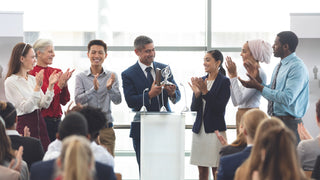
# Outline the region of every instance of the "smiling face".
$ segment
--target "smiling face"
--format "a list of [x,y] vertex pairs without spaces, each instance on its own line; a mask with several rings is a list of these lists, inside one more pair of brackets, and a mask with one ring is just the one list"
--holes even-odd
[[22,68],[28,71],[32,70],[35,64],[36,60],[34,51],[31,47],[28,52],[25,56],[21,56],[21,60],[20,58],[21,64],[21,68]]
[[37,53],[37,62],[38,60],[37,64],[41,66],[45,67],[51,64],[52,64],[53,58],[55,57],[54,48],[53,46],[48,46],[48,48],[47,46],[43,52],[42,53],[39,49],[36,53]]
[[107,56],[107,54],[104,50],[104,47],[100,45],[93,45],[90,48],[90,50],[87,54],[88,58],[89,58],[91,63],[91,67],[97,66],[98,67],[102,67],[102,65],[104,61]]
[[139,50],[140,49],[135,49],[135,52],[138,57],[139,55],[139,58],[140,62],[148,66],[150,66],[153,61],[154,61],[155,55],[155,49],[153,43],[149,43],[149,44],[144,45],[144,48]]
[[218,72],[219,70],[219,68],[221,61],[216,61],[212,56],[210,53],[207,53],[204,58],[204,63],[203,63],[205,70],[205,72],[209,73]]
[[250,62],[255,63],[254,57],[253,56],[249,48],[248,42],[246,42],[243,46],[241,53],[242,54],[240,54],[243,60],[243,63],[246,63],[248,61],[252,61]]

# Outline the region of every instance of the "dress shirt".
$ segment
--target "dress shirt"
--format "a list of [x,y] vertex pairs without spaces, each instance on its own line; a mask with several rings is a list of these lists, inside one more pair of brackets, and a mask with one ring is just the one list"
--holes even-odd
[[[64,88],[60,89],[57,82],[54,86],[54,96],[52,101],[50,105],[47,109],[43,109],[41,110],[43,117],[51,117],[58,118],[62,116],[62,110],[60,104],[65,106],[70,99],[70,94],[68,90],[68,88],[66,85]],[[34,67],[32,71],[28,72],[32,75],[35,76],[36,73],[43,69],[44,71],[44,73],[43,84],[41,88],[44,93],[47,91],[47,88],[49,84],[49,78],[53,71],[60,72],[61,72],[61,70],[56,68],[48,67],[42,67],[37,65],[37,66]]]
[[106,86],[108,80],[113,72],[107,70],[103,70],[103,72],[98,76],[99,88],[96,92],[93,83],[94,77],[90,69],[80,73],[76,76],[75,97],[75,102],[80,103],[84,105],[88,105],[96,108],[100,108],[106,115],[108,122],[114,122],[111,113],[110,103],[111,101],[115,104],[121,103],[121,94],[119,88],[119,82],[117,77],[115,73],[115,81],[112,86],[112,87],[109,91]]
[[[256,108],[260,106],[261,92],[256,89],[252,88],[247,88],[241,85],[239,85],[238,81],[239,81],[237,77],[235,77],[230,79],[231,85],[230,90],[231,88],[231,98],[234,106],[239,106],[239,108]],[[262,81],[262,83],[266,83],[267,78],[265,73],[262,68],[259,68],[259,75]]]
[[155,78],[155,72],[154,67],[152,62],[150,66],[146,66],[146,65],[142,63],[138,60],[138,63],[144,73],[147,79],[147,73],[145,69],[148,67],[151,67],[152,68],[151,71],[150,71],[153,78],[154,80]]
[[[279,70],[278,75],[276,81],[277,83],[275,89],[271,89],[271,84],[268,85],[262,84],[264,87],[262,92],[262,96],[269,100],[274,102],[273,106],[274,112],[272,113],[276,116],[286,116],[290,115],[297,118],[302,118],[306,112],[308,107],[309,99],[309,76],[308,71],[305,65],[301,59],[297,57],[295,53],[293,53],[281,60],[282,65]],[[275,68],[271,80],[275,76]]]
[[[95,160],[101,163],[114,167],[114,161],[113,157],[105,148],[100,145],[96,144],[96,143],[94,140],[92,143],[91,141],[90,147],[93,153]],[[46,161],[58,158],[60,155],[62,148],[62,144],[61,140],[57,139],[51,143],[49,144],[48,149],[44,156],[43,161]]]
[[30,75],[27,76],[27,80],[24,78],[13,74],[5,80],[5,92],[7,100],[13,104],[15,106],[17,113],[18,116],[30,113],[37,109],[46,108],[48,108],[50,105],[54,95],[54,91],[52,89],[51,91],[47,90],[45,94],[40,90],[41,91],[34,91],[34,89],[36,85],[36,81],[34,76]]

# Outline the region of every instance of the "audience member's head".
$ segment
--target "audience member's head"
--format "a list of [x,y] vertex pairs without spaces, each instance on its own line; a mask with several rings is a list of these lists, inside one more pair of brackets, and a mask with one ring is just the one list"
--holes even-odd
[[[250,140],[253,141],[256,134],[256,131],[258,126],[262,121],[268,117],[264,112],[258,109],[251,109],[243,114],[242,118],[244,126],[244,133],[247,137],[249,141]],[[249,143],[248,141],[247,143]]]
[[258,166],[257,165],[260,179],[268,179],[295,180],[299,180],[303,179],[304,175],[301,171],[301,167],[297,157],[296,144],[296,138],[292,131],[285,127],[281,127],[273,127],[270,129],[262,131],[262,135],[257,140],[255,145],[257,150],[261,151],[261,162]]
[[237,135],[237,139],[230,144],[232,146],[237,147],[241,147],[245,146],[243,147],[247,146],[247,141],[245,136],[243,132],[244,130],[243,119],[241,119],[239,125],[239,134]]
[[4,126],[4,121],[0,120],[0,143],[1,141],[0,150],[0,164],[2,164],[6,161],[10,161],[9,162],[15,157],[13,151],[11,147],[11,142],[6,134],[5,125]]
[[107,120],[105,115],[102,111],[101,109],[95,108],[88,106],[86,106],[79,110],[79,112],[83,115],[84,115],[87,121],[88,127],[88,131],[91,137],[91,141],[93,141],[98,137],[99,133],[99,132],[106,124]]
[[72,135],[76,135],[87,136],[88,134],[88,126],[86,118],[80,113],[78,112],[72,112],[68,113],[60,124],[58,131],[59,135],[59,139],[62,140],[67,137]]
[[48,47],[52,47],[53,49],[53,44],[52,40],[48,39],[39,39],[33,44],[33,48],[35,52],[36,56],[37,58],[39,54],[40,53],[44,53]]
[[1,115],[4,121],[5,121],[5,125],[6,129],[13,128],[16,122],[17,114],[16,110],[12,103],[8,102],[4,102],[0,101],[0,117]]
[[257,170],[257,168],[261,162],[262,161],[261,157],[262,155],[262,151],[259,149],[258,148],[257,144],[259,144],[259,139],[260,141],[262,134],[263,136],[263,132],[268,130],[274,127],[285,127],[284,123],[279,119],[275,117],[270,117],[272,118],[267,118],[260,123],[256,131],[256,135],[254,141],[254,145],[253,147],[250,155],[246,162],[244,164],[245,167],[247,165],[248,168],[241,171],[248,171],[242,174],[244,174],[244,179],[251,179],[251,178],[253,171]]
[[82,136],[73,135],[64,139],[63,142],[61,154],[57,161],[57,165],[59,170],[57,173],[57,176],[62,176],[61,179],[66,180],[75,180],[73,179],[82,180],[93,180],[94,178],[95,167],[93,154],[90,147],[90,143],[88,139]]

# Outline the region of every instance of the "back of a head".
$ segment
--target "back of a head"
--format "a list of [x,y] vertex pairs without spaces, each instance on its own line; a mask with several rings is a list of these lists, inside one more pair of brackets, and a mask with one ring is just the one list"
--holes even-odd
[[1,164],[5,161],[11,161],[12,157],[13,159],[14,157],[13,151],[11,147],[11,143],[8,136],[6,134],[4,122],[1,121],[0,124],[0,156],[0,164]]
[[296,48],[298,44],[298,38],[296,34],[294,32],[290,31],[283,31],[277,34],[277,35],[279,38],[279,40],[282,45],[287,44],[288,44],[289,48],[289,49],[291,52],[295,52]]
[[62,140],[67,137],[72,135],[76,135],[87,136],[88,134],[88,127],[86,118],[80,113],[78,112],[71,112],[67,114],[60,124],[58,131],[59,133],[60,140]]
[[8,102],[4,102],[0,101],[0,114],[5,122],[6,129],[7,128],[11,128],[14,124],[16,120],[17,114],[16,110],[12,103]]
[[103,113],[101,109],[97,108],[89,107],[91,106],[87,106],[80,109],[79,113],[80,113],[85,116],[88,126],[88,131],[91,136],[91,140],[95,140],[99,134],[99,132],[105,125],[107,121],[105,114],[106,113]]
[[267,130],[263,131],[260,139],[257,146],[259,147],[260,151],[264,151],[264,157],[261,164],[259,170],[261,179],[275,179],[292,180],[297,179],[295,180],[301,179],[301,171],[300,164],[298,160],[296,148],[296,138],[292,131],[285,127],[277,126],[279,127],[273,127]]
[[62,149],[60,157],[62,167],[60,168],[62,172],[64,180],[75,180],[73,179],[82,180],[88,180],[93,179],[94,173],[93,175],[94,169],[94,159],[93,154],[90,147],[90,143],[89,140],[82,136],[77,136],[73,135],[64,139],[63,142]]
[[258,125],[265,119],[268,117],[264,112],[258,109],[252,109],[248,111],[242,116],[244,127],[244,129],[249,137],[253,140],[255,136]]

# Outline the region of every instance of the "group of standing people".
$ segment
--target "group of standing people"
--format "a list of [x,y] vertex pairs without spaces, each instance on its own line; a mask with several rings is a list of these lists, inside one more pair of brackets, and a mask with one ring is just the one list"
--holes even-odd
[[[208,178],[209,166],[215,175],[219,162],[219,152],[222,146],[216,132],[226,139],[226,127],[225,118],[226,106],[231,96],[233,104],[239,107],[236,117],[237,133],[239,133],[240,121],[245,112],[254,108],[259,108],[261,96],[268,100],[268,114],[279,118],[292,130],[297,133],[297,125],[305,113],[308,106],[309,85],[308,72],[302,60],[296,56],[295,51],[298,44],[298,37],[291,30],[278,33],[273,46],[262,40],[251,40],[244,43],[241,53],[243,64],[247,71],[248,81],[243,80],[237,76],[237,67],[230,57],[226,57],[225,63],[229,77],[226,76],[226,72],[222,66],[224,58],[220,50],[211,50],[206,53],[204,59],[204,71],[208,74],[203,77],[192,77],[189,84],[193,92],[191,110],[198,112],[192,131],[193,135],[191,157],[191,163],[198,166],[200,179]],[[30,128],[31,136],[40,139],[45,152],[50,141],[54,140],[62,114],[61,105],[65,105],[70,99],[67,83],[75,70],[68,70],[64,73],[59,69],[49,67],[55,55],[52,40],[39,39],[33,46],[26,43],[18,43],[13,49],[5,82],[6,99],[16,107],[18,116],[17,129],[19,133],[23,134],[25,126]],[[170,113],[169,99],[175,105],[180,99],[180,91],[172,75],[168,79],[172,84],[156,85],[156,68],[164,69],[166,65],[154,61],[155,51],[153,40],[146,36],[138,36],[134,42],[134,50],[139,59],[136,63],[121,73],[124,96],[128,106],[137,113],[143,105],[151,112],[159,112],[163,105]],[[107,56],[107,45],[101,40],[93,40],[89,42],[87,55],[91,63],[90,68],[76,76],[75,101],[80,104],[100,108],[105,114],[107,121],[104,128],[100,131],[99,141],[104,145],[114,157],[115,136],[110,106],[111,101],[115,104],[122,103],[118,77],[114,72],[104,69],[102,65]],[[140,168],[140,129],[139,116],[136,116],[131,125],[130,137],[132,138],[137,160]],[[269,63],[273,49],[274,57],[280,57],[281,61],[275,69],[271,78],[270,85],[266,85],[267,77],[259,63]],[[37,66],[33,66],[37,60]]]

